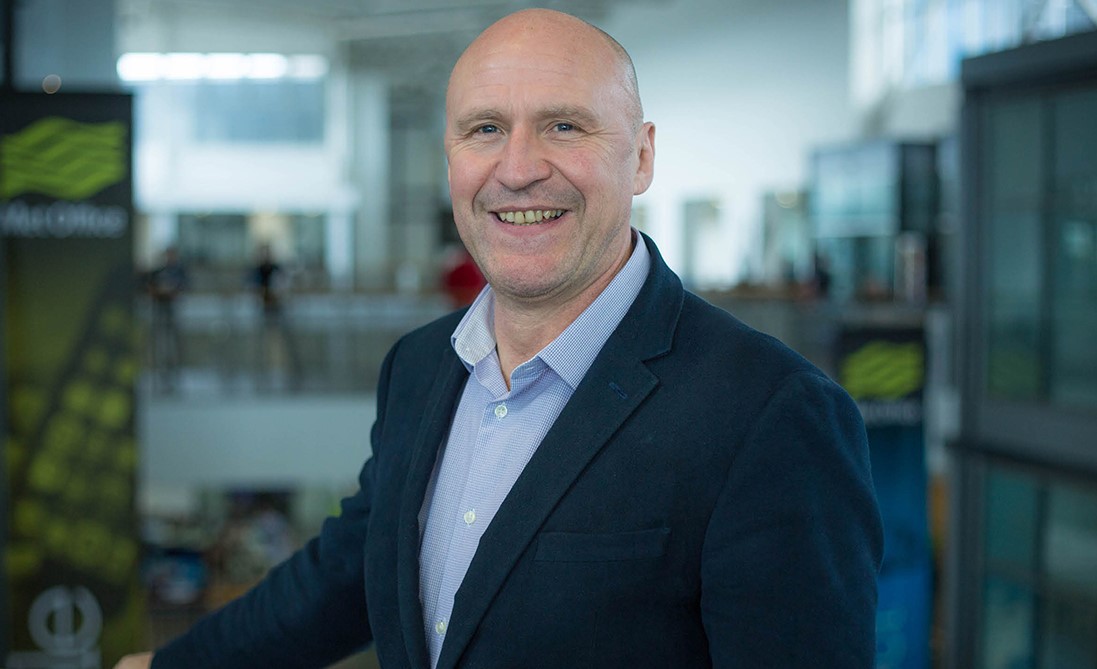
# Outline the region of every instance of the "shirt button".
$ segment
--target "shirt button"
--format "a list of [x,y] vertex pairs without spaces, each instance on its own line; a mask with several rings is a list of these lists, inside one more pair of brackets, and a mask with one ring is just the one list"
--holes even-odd
[[508,410],[505,404],[500,404],[495,407],[494,412],[497,418],[502,419],[508,414]]
[[474,510],[467,510],[463,517],[466,524],[471,526],[476,520],[476,515]]
[[441,635],[445,633],[446,629],[446,622],[443,620],[439,620],[435,626],[435,630],[437,634]]

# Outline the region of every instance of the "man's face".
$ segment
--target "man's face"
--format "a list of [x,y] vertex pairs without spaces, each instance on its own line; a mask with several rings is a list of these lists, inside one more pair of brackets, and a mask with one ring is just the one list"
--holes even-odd
[[633,195],[645,191],[651,180],[654,127],[640,124],[625,88],[624,71],[611,49],[589,26],[581,25],[582,31],[558,21],[504,23],[490,29],[467,51],[455,69],[447,96],[446,150],[455,220],[462,239],[499,296],[526,304],[565,303],[603,288],[627,259],[630,248],[629,220]]

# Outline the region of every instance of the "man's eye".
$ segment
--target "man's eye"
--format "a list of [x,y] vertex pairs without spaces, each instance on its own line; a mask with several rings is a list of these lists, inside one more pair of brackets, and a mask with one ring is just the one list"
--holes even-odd
[[559,122],[554,125],[554,130],[558,132],[567,132],[575,130],[575,126],[573,124],[565,122]]
[[499,131],[499,127],[491,124],[487,124],[477,128],[477,134],[492,134]]

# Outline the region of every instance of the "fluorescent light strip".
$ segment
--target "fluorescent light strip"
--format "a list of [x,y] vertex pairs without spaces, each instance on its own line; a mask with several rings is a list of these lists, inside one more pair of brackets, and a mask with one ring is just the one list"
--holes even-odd
[[328,60],[320,55],[305,54],[289,56],[271,53],[244,54],[240,53],[133,53],[122,54],[117,61],[117,72],[122,81],[132,83],[163,80],[178,81],[210,80],[217,81],[235,81],[244,79],[267,80],[290,79],[308,81],[320,80],[328,74]]

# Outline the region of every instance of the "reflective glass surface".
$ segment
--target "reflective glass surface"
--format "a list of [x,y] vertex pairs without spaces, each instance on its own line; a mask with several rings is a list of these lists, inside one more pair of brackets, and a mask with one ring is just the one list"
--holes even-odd
[[984,669],[1030,669],[1034,667],[1033,624],[1035,620],[1035,597],[1031,590],[1006,580],[992,578],[987,581],[985,592],[984,619],[984,632],[981,647],[982,660],[979,665]]
[[985,232],[989,251],[988,322],[989,332],[986,387],[992,396],[1007,399],[1035,399],[1040,396],[1042,383],[1040,310],[1044,275],[1041,208],[1043,150],[1040,130],[1042,118],[1040,101],[1027,99],[990,106],[986,117],[987,135],[982,163],[985,167]]
[[1080,605],[1067,601],[1055,601],[1046,606],[1042,618],[1043,637],[1040,650],[1040,667],[1059,669],[1094,669],[1097,665],[1097,608],[1090,606]]
[[987,486],[986,543],[986,558],[990,567],[1009,571],[1027,573],[1036,567],[1038,521],[1038,490],[1031,478],[1006,471],[1000,471],[989,477]]
[[1054,153],[1054,186],[1050,200],[1054,244],[1053,283],[1051,314],[1052,341],[1050,367],[1050,394],[1053,402],[1064,405],[1097,406],[1097,335],[1097,91],[1090,90],[1059,95],[1053,103]]
[[1097,486],[1001,466],[990,466],[985,487],[986,516],[984,548],[985,565],[978,667],[985,669],[1097,669]]
[[[1089,598],[1097,606],[1097,491],[1084,489],[1068,484],[1053,484],[1049,489],[1047,518],[1042,545],[1042,561],[1049,586],[1058,591],[1074,596]],[[1097,639],[1097,626],[1091,630]]]
[[1052,95],[1007,99],[988,105],[985,115],[986,141],[983,145],[983,216],[987,258],[987,335],[986,388],[990,398],[1044,403],[1073,408],[1097,408],[1097,285],[1097,121],[1097,91],[1080,89]]

